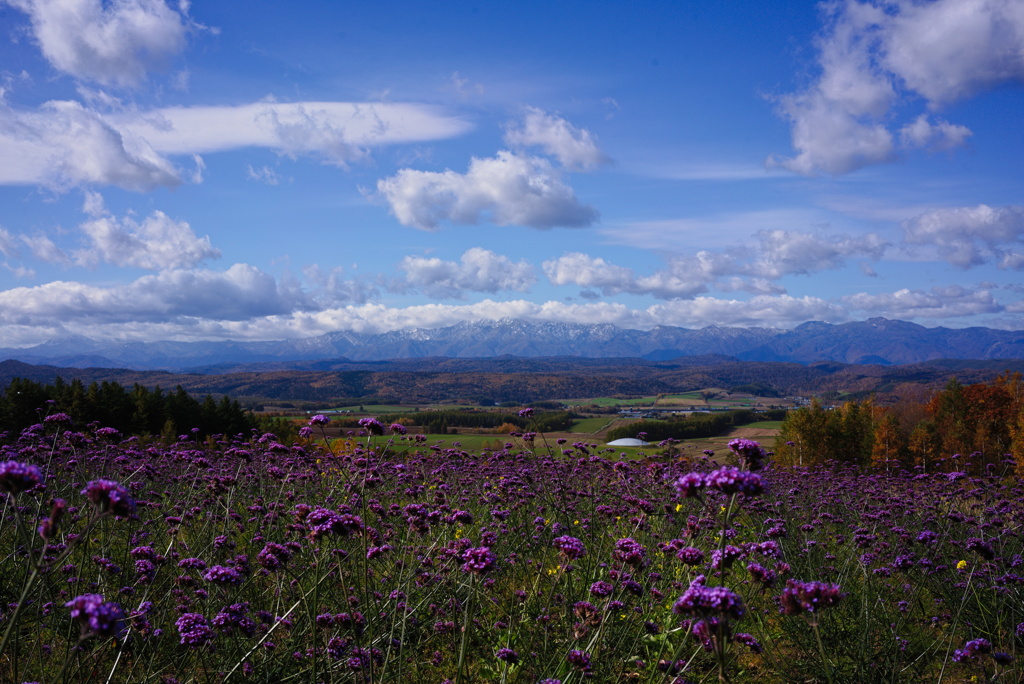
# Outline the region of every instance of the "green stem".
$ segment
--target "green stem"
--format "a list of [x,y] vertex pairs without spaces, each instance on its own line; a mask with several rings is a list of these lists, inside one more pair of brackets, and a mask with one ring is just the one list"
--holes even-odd
[[475,578],[471,574],[470,578],[469,589],[470,589],[465,610],[460,643],[457,669],[456,684],[461,684],[463,676],[463,669],[470,628],[473,605],[474,584]]
[[824,670],[825,670],[826,678],[829,684],[833,684],[832,676],[821,638],[816,618],[811,623],[816,639]]

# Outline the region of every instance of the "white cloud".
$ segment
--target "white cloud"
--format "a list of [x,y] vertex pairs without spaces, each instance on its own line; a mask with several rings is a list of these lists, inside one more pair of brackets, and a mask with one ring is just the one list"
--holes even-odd
[[684,327],[703,327],[709,325],[757,325],[771,327],[786,327],[810,320],[845,321],[848,316],[843,308],[826,300],[815,297],[801,297],[760,295],[747,300],[723,299],[711,297],[700,297],[690,300],[675,300],[650,307],[645,312],[662,324]]
[[199,239],[187,222],[173,220],[161,211],[155,211],[140,224],[127,217],[120,219],[110,216],[102,216],[81,224],[80,229],[90,242],[89,247],[75,253],[76,262],[85,266],[93,266],[102,261],[121,266],[128,266],[152,270],[177,269],[191,267],[205,260],[219,258],[220,251],[212,247],[208,235]]
[[806,275],[825,270],[834,270],[843,267],[848,258],[858,256],[878,260],[889,245],[874,233],[861,236],[825,235],[779,230],[763,230],[754,234],[758,243],[742,249],[733,247],[721,251],[701,250],[692,255],[669,257],[666,268],[649,275],[637,277],[632,270],[580,253],[569,253],[557,259],[544,262],[543,269],[553,285],[572,285],[599,290],[606,296],[622,293],[649,295],[664,299],[691,298],[706,291],[712,286],[723,292],[744,291],[759,295],[781,295],[786,289],[773,282],[787,275]]
[[290,156],[316,155],[331,163],[344,164],[364,156],[366,147],[445,139],[461,135],[472,127],[468,121],[440,107],[411,103],[307,102],[282,103],[269,101],[230,106],[168,107],[140,113],[126,112],[115,117],[119,126],[148,142],[155,150],[167,154],[200,154],[255,146],[269,148]]
[[833,270],[841,267],[847,258],[853,256],[864,256],[875,260],[881,257],[888,244],[877,235],[872,233],[861,236],[835,235],[821,235],[791,231],[773,230],[757,232],[756,236],[760,244],[757,257],[744,270],[751,275],[772,279],[792,274],[805,275],[824,270]]
[[[841,0],[824,5],[827,25],[818,43],[820,77],[805,90],[778,99],[780,113],[791,122],[794,158],[769,157],[769,163],[806,175],[847,173],[867,165],[890,161],[897,156],[893,133],[888,127],[895,104],[909,94],[921,95],[932,109],[970,96],[1004,82],[1024,79],[1024,13],[1018,0],[937,0],[925,3],[914,0]],[[904,148],[950,149],[962,144],[971,133],[967,128],[941,120],[933,124],[923,114],[899,129],[899,138]]]
[[23,235],[19,239],[27,246],[34,257],[44,262],[58,264],[67,266],[71,264],[71,259],[57,246],[55,242],[45,235],[35,235],[33,236]]
[[0,227],[0,253],[9,258],[12,257],[17,256],[17,242],[16,237],[3,227]]
[[927,291],[903,289],[890,293],[875,294],[859,293],[841,298],[842,304],[853,311],[861,311],[872,316],[881,316],[898,319],[940,319],[1002,312],[1003,308],[987,289],[971,290],[956,285],[945,287],[934,287]]
[[326,272],[317,265],[313,264],[303,268],[303,274],[313,286],[314,293],[313,298],[319,307],[327,308],[355,304],[363,304],[377,298],[379,294],[378,285],[365,279],[346,279],[342,267],[335,267]]
[[571,252],[556,259],[543,262],[542,268],[551,283],[557,286],[574,285],[586,288],[597,288],[607,295],[631,290],[634,286],[635,277],[632,270],[612,264],[600,258],[596,258],[579,252]]
[[107,288],[66,281],[55,281],[34,287],[21,287],[0,292],[0,323],[16,325],[63,325],[98,326],[115,323],[201,319],[234,321],[288,313],[315,307],[309,297],[295,288],[279,285],[273,277],[249,265],[236,264],[226,271],[192,270],[172,270],[142,277],[128,284]]
[[112,125],[107,118],[72,101],[50,101],[34,112],[17,112],[0,107],[0,159],[18,159],[18,164],[7,163],[0,165],[0,184],[41,184],[60,188],[91,184],[114,185],[134,190],[147,190],[157,186],[175,186],[181,182],[178,171],[168,160],[156,153],[146,141]]
[[280,184],[280,178],[274,170],[265,165],[257,169],[251,165],[247,165],[247,179],[273,186]]
[[900,139],[905,147],[916,147],[937,150],[948,150],[963,145],[967,138],[973,133],[964,126],[954,125],[942,120],[932,125],[926,114],[922,114],[913,122],[900,129]]
[[936,105],[957,101],[1004,82],[1024,79],[1024,8],[1018,0],[941,0],[925,3],[903,0],[897,3],[898,11],[887,14],[881,37],[880,58],[885,67],[905,82],[906,86]]
[[983,264],[992,259],[996,259],[1000,268],[1020,269],[1022,264],[1018,254],[1007,246],[1018,246],[1024,238],[1024,207],[1011,205],[999,208],[994,208],[981,204],[974,207],[943,208],[926,212],[903,222],[904,242],[913,245],[934,246],[948,263],[964,269]]
[[588,130],[577,128],[561,117],[549,114],[530,106],[526,111],[521,126],[516,128],[511,127],[506,131],[505,140],[508,145],[519,148],[532,147],[539,147],[548,155],[555,157],[563,167],[573,170],[592,170],[610,161],[599,149],[592,135]]
[[402,169],[394,176],[378,181],[377,189],[401,224],[425,230],[437,230],[443,220],[458,224],[477,224],[484,220],[499,225],[520,225],[544,229],[559,226],[567,227],[588,226],[597,220],[597,211],[579,202],[571,189],[546,159],[523,156],[507,151],[499,151],[496,157],[483,159],[473,158],[465,175],[450,170],[435,172]]
[[133,86],[144,80],[148,67],[161,64],[181,51],[185,44],[189,23],[185,11],[176,11],[160,0],[114,0],[110,3],[99,0],[6,0],[9,4],[27,13],[31,20],[33,35],[46,59],[57,69],[78,78],[92,80],[106,85]]
[[114,185],[137,191],[180,184],[182,173],[164,155],[190,155],[196,168],[189,175],[191,182],[201,183],[205,166],[200,154],[250,147],[266,147],[291,157],[309,155],[339,166],[363,157],[372,146],[447,138],[466,132],[469,123],[436,107],[412,104],[311,102],[282,104],[269,102],[230,107],[186,107],[102,113],[72,101],[51,101],[34,111],[17,111],[0,105],[0,159],[19,159],[19,164],[0,164],[0,184],[42,184],[62,188],[79,185]]
[[406,274],[406,281],[429,296],[462,298],[464,292],[484,292],[493,293],[506,290],[527,291],[536,280],[533,267],[524,261],[514,262],[507,257],[475,246],[464,253],[459,262],[445,261],[440,259],[415,256],[405,257],[399,266]]

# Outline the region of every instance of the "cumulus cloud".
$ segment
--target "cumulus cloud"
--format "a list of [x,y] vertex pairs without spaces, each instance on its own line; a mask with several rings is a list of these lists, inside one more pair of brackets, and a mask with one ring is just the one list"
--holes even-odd
[[102,261],[121,266],[128,266],[152,270],[178,269],[192,267],[205,260],[219,258],[220,251],[212,247],[208,236],[198,237],[187,222],[173,220],[162,212],[156,211],[140,223],[127,217],[120,219],[110,216],[102,216],[81,224],[80,229],[89,241],[89,246],[75,253],[76,260],[80,265],[93,266]]
[[32,33],[44,56],[54,68],[80,79],[92,80],[105,85],[132,86],[144,80],[150,67],[164,63],[183,49],[190,23],[186,15],[187,3],[182,3],[179,10],[172,9],[162,0],[115,0],[109,3],[98,0],[5,0],[11,5],[28,14],[31,21]]
[[42,184],[59,188],[81,185],[114,185],[133,190],[148,190],[158,186],[176,186],[181,182],[178,170],[143,139],[115,126],[105,117],[74,101],[52,101],[44,104],[37,112],[19,112],[0,107],[0,158],[17,159],[20,163],[0,165],[0,184]]
[[458,262],[446,261],[436,258],[413,256],[405,257],[399,266],[406,274],[406,281],[429,296],[461,298],[467,292],[527,291],[536,280],[533,267],[524,261],[514,262],[507,257],[479,247],[474,247],[466,251]]
[[759,295],[781,295],[786,290],[773,281],[789,275],[808,275],[819,271],[840,269],[850,257],[880,258],[890,244],[873,233],[861,236],[827,235],[779,230],[764,230],[754,234],[758,244],[742,249],[733,247],[721,251],[701,250],[691,255],[673,256],[667,260],[666,268],[645,276],[636,276],[632,270],[577,252],[544,262],[543,270],[553,285],[577,285],[591,292],[598,290],[606,296],[622,293],[649,295],[664,299],[691,298],[706,291],[712,286],[723,292],[744,291]]
[[871,233],[860,236],[838,235],[822,235],[793,231],[771,230],[755,233],[759,243],[758,255],[751,264],[742,269],[751,276],[774,279],[787,275],[808,275],[815,272],[840,268],[848,257],[861,256],[873,259],[880,259],[889,244],[876,234]]
[[572,252],[555,259],[543,262],[542,268],[551,283],[557,286],[574,285],[582,287],[599,289],[606,295],[629,291],[634,287],[635,275],[631,269],[612,264],[601,258],[597,258],[578,252]]
[[378,181],[377,189],[401,224],[425,230],[437,230],[444,220],[454,224],[474,225],[486,220],[497,225],[520,225],[543,229],[557,227],[576,227],[590,225],[598,219],[596,210],[579,202],[570,186],[564,182],[559,172],[545,159],[517,154],[509,151],[499,151],[495,158],[471,159],[467,173],[460,174],[450,170],[435,172],[402,169],[394,176]]
[[125,285],[102,287],[67,281],[55,281],[34,287],[19,287],[0,292],[0,323],[16,325],[44,325],[77,323],[81,325],[99,325],[137,321],[162,321],[192,318],[230,321],[284,314],[315,308],[311,299],[297,288],[279,284],[272,276],[252,266],[237,263],[226,271],[194,270],[171,270],[143,277]]
[[[907,93],[922,97],[932,110],[1008,81],[1024,79],[1024,15],[1017,0],[939,0],[923,3],[912,0],[839,0],[824,5],[826,26],[818,42],[820,75],[807,89],[778,98],[779,113],[791,122],[793,147],[798,154],[787,158],[771,157],[768,163],[807,175],[823,173],[837,175],[895,158],[898,148],[895,134],[889,127],[893,107]],[[899,129],[899,144],[904,148],[949,149],[962,144],[971,133],[967,128],[941,120],[932,123],[924,113]]]
[[319,265],[313,264],[303,268],[303,274],[313,287],[313,298],[319,307],[326,308],[356,304],[363,304],[377,298],[379,294],[379,285],[371,280],[356,278],[346,278],[344,269],[340,267],[335,267],[325,272]]
[[973,207],[942,208],[923,213],[903,222],[904,240],[909,245],[934,246],[948,263],[963,269],[983,264],[990,260],[995,260],[998,266],[1005,269],[1021,269],[1024,265],[1024,257],[1011,246],[1018,246],[1024,238],[1024,207],[1013,205],[995,208],[982,204]]
[[899,319],[940,319],[996,313],[1002,311],[1004,307],[997,301],[987,289],[972,290],[956,285],[945,287],[934,287],[927,291],[921,290],[901,289],[895,292],[876,294],[860,293],[843,297],[840,302],[852,311],[861,311],[872,316],[881,316]]
[[592,170],[610,161],[599,149],[595,139],[588,130],[577,128],[561,117],[547,113],[537,108],[528,107],[519,127],[511,127],[506,131],[505,140],[508,145],[518,148],[539,147],[548,155],[556,158],[563,167],[573,170]]

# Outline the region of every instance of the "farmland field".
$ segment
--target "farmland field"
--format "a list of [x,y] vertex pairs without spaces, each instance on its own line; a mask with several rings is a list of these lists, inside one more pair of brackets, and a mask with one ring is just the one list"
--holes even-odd
[[502,436],[489,448],[453,434],[443,443],[364,419],[361,435],[327,441],[321,432],[328,420],[317,416],[295,444],[282,444],[270,433],[163,442],[128,438],[104,428],[75,429],[58,416],[7,438],[0,470],[2,520],[0,681],[23,682],[493,682],[760,682],[1017,681],[1024,628],[1023,492],[1008,465],[984,474],[968,470],[865,472],[839,466],[789,470],[772,467],[756,443],[736,437],[774,431],[776,424],[743,426],[710,458],[692,445],[669,457],[619,460],[619,452],[568,437]]

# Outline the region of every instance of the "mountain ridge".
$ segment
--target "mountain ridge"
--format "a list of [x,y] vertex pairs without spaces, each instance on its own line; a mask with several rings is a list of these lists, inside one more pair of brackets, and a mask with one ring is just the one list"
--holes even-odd
[[660,325],[647,331],[622,328],[610,324],[538,323],[508,319],[460,323],[442,328],[398,330],[381,333],[331,332],[314,337],[267,341],[103,341],[79,336],[48,341],[29,348],[0,348],[0,358],[44,365],[182,371],[226,365],[278,363],[293,364],[327,360],[372,361],[432,357],[466,358],[523,357],[642,358],[658,361],[701,355],[720,355],[744,361],[811,363],[830,361],[851,364],[905,365],[940,359],[1024,359],[1024,332],[978,327],[955,329],[940,327],[930,328],[904,321],[874,318],[863,321],[835,324],[811,320],[791,329],[726,326],[710,326],[694,329]]

